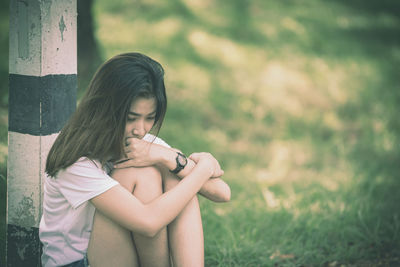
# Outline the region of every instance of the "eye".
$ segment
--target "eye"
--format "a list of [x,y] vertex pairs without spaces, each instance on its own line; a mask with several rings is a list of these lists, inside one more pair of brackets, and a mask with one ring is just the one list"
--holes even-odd
[[127,121],[132,122],[133,122],[137,119],[136,118],[132,118],[128,117],[127,120]]
[[149,121],[152,121],[156,118],[153,116],[151,117],[147,117],[148,122]]

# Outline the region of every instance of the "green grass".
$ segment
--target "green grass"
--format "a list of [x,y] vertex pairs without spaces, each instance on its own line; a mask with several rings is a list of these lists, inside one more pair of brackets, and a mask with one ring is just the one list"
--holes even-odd
[[330,1],[314,0],[261,1],[157,1],[97,0],[94,12],[97,22],[97,35],[104,59],[125,51],[140,51],[160,61],[165,68],[169,106],[164,126],[160,134],[166,141],[187,153],[195,151],[210,151],[219,159],[226,173],[225,178],[232,188],[232,199],[229,203],[217,204],[201,199],[205,239],[206,266],[395,266],[400,264],[400,197],[398,193],[400,166],[400,123],[398,119],[400,98],[398,71],[400,67],[400,5],[395,1]]

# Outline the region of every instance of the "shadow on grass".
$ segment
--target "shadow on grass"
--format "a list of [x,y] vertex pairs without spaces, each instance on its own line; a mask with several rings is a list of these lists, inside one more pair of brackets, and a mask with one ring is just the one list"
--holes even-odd
[[374,16],[378,14],[378,15],[382,14],[386,14],[400,18],[400,2],[395,0],[384,0],[378,1],[370,0],[364,1],[366,0],[354,0],[350,1],[344,0],[337,0],[337,2],[339,2],[352,8],[357,12],[365,12],[370,14]]
[[365,212],[364,221],[360,220],[365,226],[365,234],[369,237],[370,245],[381,259],[389,255],[398,259],[395,264],[400,264],[400,212],[399,208],[400,198],[400,121],[398,115],[400,111],[400,86],[398,82],[398,71],[400,67],[400,56],[394,56],[393,51],[400,51],[400,2],[386,0],[377,2],[369,1],[346,1],[346,3],[369,13],[373,16],[383,14],[397,17],[397,22],[385,28],[372,28],[361,31],[353,31],[351,35],[362,42],[365,52],[377,62],[377,68],[380,72],[380,78],[367,85],[360,93],[359,99],[360,115],[363,127],[359,133],[358,140],[350,156],[356,169],[360,175],[361,179],[358,188],[360,196],[365,196],[365,201],[360,207],[360,212]]

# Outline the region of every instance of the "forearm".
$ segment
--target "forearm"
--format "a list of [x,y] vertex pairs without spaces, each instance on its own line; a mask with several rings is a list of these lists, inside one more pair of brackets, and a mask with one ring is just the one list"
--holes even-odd
[[204,183],[199,192],[203,197],[205,197],[210,200],[216,202],[226,202],[230,201],[231,195],[231,191],[229,185],[226,183],[220,178],[213,178],[208,180]]
[[[175,169],[177,164],[176,161],[177,152],[178,150],[172,148],[168,148],[168,151],[165,152],[161,161],[161,165],[165,167],[170,170],[171,170]],[[186,177],[187,175],[191,173],[191,172],[196,165],[196,163],[189,158],[187,158],[187,165],[180,171],[176,174],[177,177],[182,178]]]
[[[231,193],[230,188],[221,178],[213,178],[206,181],[201,188],[199,192],[201,195],[212,201],[217,202],[226,202],[230,200]],[[162,164],[170,170],[176,168],[176,150],[171,148],[169,152],[165,153],[164,158]],[[188,162],[184,169],[183,169],[175,176],[182,178],[188,175],[193,169],[196,165],[195,162],[188,158]]]
[[[231,193],[230,186],[226,183],[220,178],[211,178],[206,181],[203,185],[199,191],[199,194],[208,199],[215,202],[226,202],[230,201]],[[176,175],[180,178],[186,177],[185,176],[197,165],[192,160],[188,159],[188,163],[186,167]]]

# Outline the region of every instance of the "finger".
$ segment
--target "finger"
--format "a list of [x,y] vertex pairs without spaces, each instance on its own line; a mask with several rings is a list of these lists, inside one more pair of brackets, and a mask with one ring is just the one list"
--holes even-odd
[[115,163],[113,167],[117,169],[120,168],[127,168],[132,166],[132,162],[133,160],[126,159],[125,161],[118,161],[118,163]]
[[215,159],[215,168],[221,170],[221,167],[218,161]]
[[215,168],[217,170],[222,171],[221,165],[220,164],[217,159],[216,160],[214,156]]
[[112,163],[114,164],[119,164],[124,162],[130,159],[128,158],[122,158],[114,162]]
[[125,145],[127,145],[127,146],[133,143],[140,141],[141,140],[135,137],[126,137],[125,140]]
[[127,156],[133,151],[130,149],[125,149],[124,151],[126,159],[127,158],[134,158],[130,156]]
[[200,158],[200,154],[198,153],[192,153],[189,157],[190,159],[197,163],[198,162]]
[[213,178],[218,178],[224,175],[224,171],[220,169],[216,171],[215,171],[212,177]]

